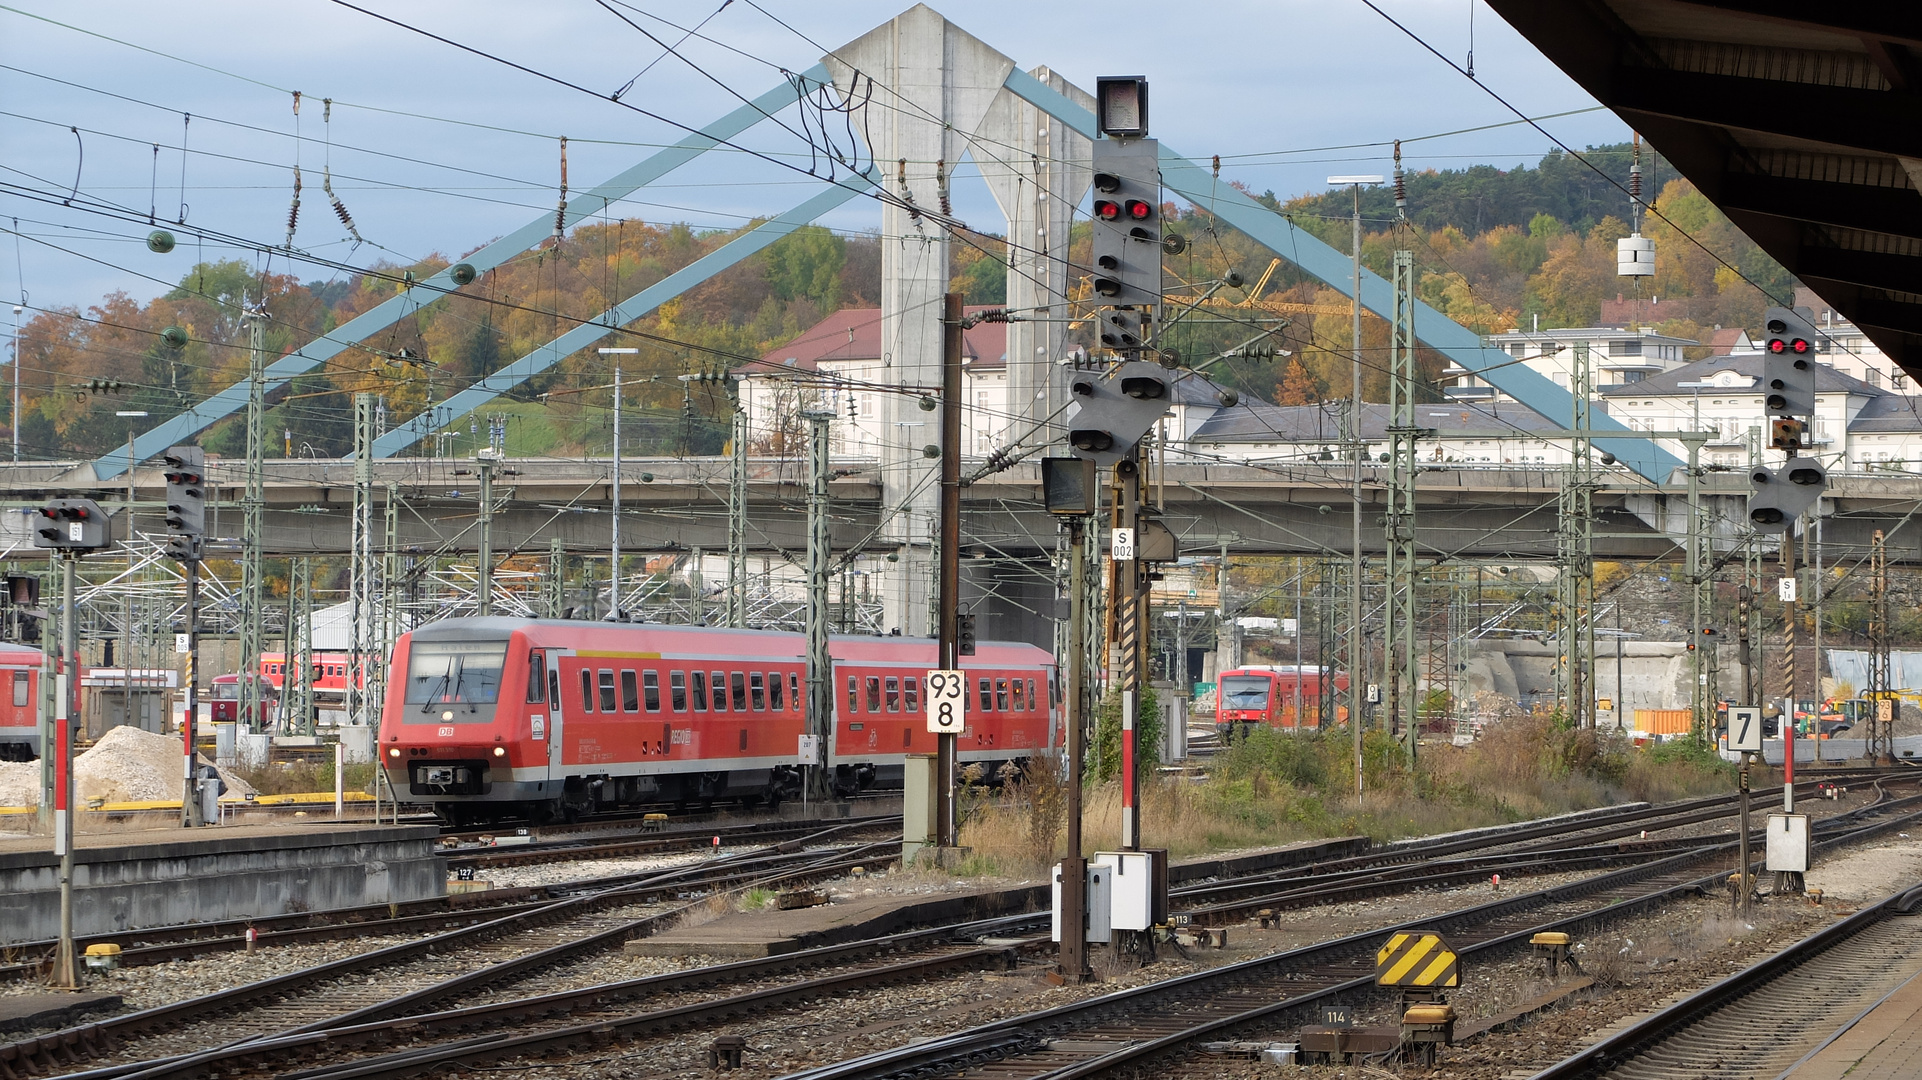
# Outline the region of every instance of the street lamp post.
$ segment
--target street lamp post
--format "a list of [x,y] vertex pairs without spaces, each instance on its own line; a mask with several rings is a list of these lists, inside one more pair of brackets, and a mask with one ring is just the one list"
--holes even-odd
[[1362,460],[1365,443],[1361,434],[1362,379],[1361,340],[1361,260],[1360,187],[1385,182],[1382,175],[1345,175],[1328,177],[1330,185],[1350,185],[1353,193],[1352,237],[1353,292],[1352,296],[1351,387],[1348,431],[1351,459],[1352,539],[1349,626],[1349,719],[1353,745],[1357,801],[1362,797],[1362,705],[1364,700],[1362,610],[1363,551]]
[[[621,571],[620,567],[621,549],[620,525],[622,469],[620,429],[622,399],[621,370],[617,364],[613,374],[613,418],[612,423],[613,445],[611,499],[611,560],[609,620],[621,621]],[[602,355],[634,355],[640,352],[636,347],[604,347],[597,350]]]

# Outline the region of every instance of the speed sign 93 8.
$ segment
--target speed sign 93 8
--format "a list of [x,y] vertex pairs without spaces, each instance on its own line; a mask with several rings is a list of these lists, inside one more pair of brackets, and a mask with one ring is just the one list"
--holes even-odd
[[966,677],[963,671],[938,669],[926,671],[925,682],[928,709],[927,716],[927,730],[937,734],[960,734],[965,725]]

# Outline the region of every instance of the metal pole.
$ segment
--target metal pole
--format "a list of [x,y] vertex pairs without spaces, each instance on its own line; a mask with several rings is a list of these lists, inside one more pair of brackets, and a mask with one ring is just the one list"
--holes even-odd
[[[133,613],[133,588],[123,591],[123,619],[121,636],[121,662],[123,689],[123,721],[138,726],[133,716],[133,669],[132,665]],[[127,483],[126,493],[124,541],[126,545],[128,586],[133,585],[132,579],[136,568],[136,559],[131,543],[134,537],[133,521],[135,494],[134,470],[135,466],[133,421],[129,418],[128,427]]]
[[[946,671],[960,668],[957,646],[957,625],[959,606],[960,477],[961,456],[962,376],[964,338],[962,293],[947,293],[944,302],[940,452],[939,558],[938,667]],[[936,831],[936,846],[946,848],[955,845],[957,824],[956,785],[958,738],[951,732],[937,735],[937,786],[941,802]]]
[[[1795,713],[1797,701],[1796,658],[1796,603],[1787,599],[1783,604],[1784,642],[1782,665],[1784,677],[1785,709],[1779,725],[1784,737],[1784,768],[1783,807],[1785,813],[1794,813],[1794,773]],[[1780,553],[1783,578],[1793,581],[1796,573],[1794,528],[1790,527],[1783,535]]]
[[613,441],[612,464],[610,545],[610,592],[609,617],[616,621],[622,620],[621,601],[621,534],[620,530],[622,473],[621,422],[622,402],[621,369],[616,365],[613,375],[613,416],[612,429]]
[[246,415],[246,482],[243,509],[242,616],[239,665],[240,677],[240,724],[250,733],[264,729],[266,719],[259,664],[263,643],[263,584],[264,434],[263,430],[266,353],[265,331],[267,316],[264,304],[245,316],[250,323],[249,394]]
[[1750,848],[1750,753],[1744,750],[1741,755],[1741,765],[1739,781],[1739,832],[1738,893],[1737,916],[1745,919],[1749,916],[1753,891],[1751,876],[1752,858]]
[[19,318],[23,310],[23,305],[17,303],[13,308],[14,323],[13,344],[13,393],[10,420],[12,447],[12,460],[17,463],[20,459],[20,414],[21,392],[20,363],[20,341]]
[[[184,754],[183,775],[182,827],[194,827],[203,824],[194,795],[195,732],[198,710],[198,624],[199,559],[186,560],[185,632],[187,645],[184,678],[184,712],[182,730]],[[198,537],[190,541],[198,546]]]
[[728,577],[727,626],[741,628],[747,626],[747,605],[746,494],[748,420],[743,402],[737,402],[731,422],[729,501]]
[[810,484],[808,514],[806,631],[809,733],[815,736],[819,756],[807,773],[806,792],[814,799],[825,800],[831,796],[829,752],[833,711],[832,664],[827,605],[829,566],[832,557],[829,482],[831,476],[830,431],[833,411],[810,411],[803,414],[810,424]]
[[1072,517],[1067,520],[1070,550],[1070,635],[1064,693],[1066,768],[1066,854],[1060,865],[1061,884],[1062,932],[1058,955],[1058,974],[1065,983],[1081,983],[1093,974],[1086,961],[1085,934],[1086,900],[1086,866],[1082,848],[1082,781],[1085,750],[1087,617],[1088,591],[1085,533],[1087,519]]
[[77,553],[62,551],[62,661],[56,683],[57,697],[55,716],[56,738],[55,752],[58,764],[55,806],[55,847],[59,860],[60,927],[53,982],[57,989],[78,989],[73,936],[72,888],[73,872],[73,718],[78,622],[74,616],[76,597],[75,568]]
[[1363,748],[1362,725],[1364,689],[1363,663],[1362,602],[1363,555],[1362,458],[1365,446],[1362,436],[1361,296],[1361,263],[1360,184],[1352,187],[1353,199],[1352,232],[1353,293],[1351,299],[1351,393],[1349,413],[1352,519],[1348,635],[1349,693],[1349,715],[1358,805],[1363,798]]
[[[494,565],[492,545],[493,508],[494,504],[493,477],[496,462],[491,452],[482,455],[477,463],[480,477],[478,531],[478,579],[477,614],[484,617],[492,614],[492,592],[494,580]],[[618,566],[618,539],[616,539],[616,561]],[[618,538],[618,511],[615,529]],[[618,455],[615,474],[618,478]]]

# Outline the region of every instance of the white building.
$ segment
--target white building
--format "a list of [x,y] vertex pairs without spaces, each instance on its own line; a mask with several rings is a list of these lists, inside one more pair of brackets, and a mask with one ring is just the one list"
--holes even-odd
[[[891,438],[914,449],[939,443],[939,416],[936,410],[918,411],[895,432],[884,431],[881,399],[892,383],[879,308],[851,308],[835,312],[788,344],[768,352],[760,361],[733,369],[749,419],[751,453],[799,452],[805,445],[806,422],[798,416],[803,409],[824,408],[836,413],[829,444],[836,456],[879,457],[882,440]],[[964,332],[962,455],[981,459],[1019,439],[1032,444],[1028,422],[1017,423],[1006,364],[1007,323],[982,323]],[[1166,429],[1171,443],[1179,443],[1205,424],[1219,410],[1220,389],[1200,374],[1179,378]],[[929,405],[937,402],[940,386],[927,387]],[[994,309],[989,306],[969,306],[967,313]]]
[[[1570,389],[1576,350],[1584,345],[1589,351],[1590,386],[1594,389],[1634,383],[1685,364],[1684,348],[1701,346],[1694,340],[1660,335],[1648,329],[1588,327],[1524,331],[1517,329],[1484,337],[1485,346],[1503,350],[1521,365],[1542,375],[1564,389]],[[1451,400],[1463,402],[1512,401],[1487,381],[1452,363],[1443,371],[1444,393]]]
[[1816,343],[1817,353],[1826,363],[1874,388],[1885,389],[1904,395],[1922,395],[1922,389],[1862,331],[1838,313],[1811,289],[1798,286],[1795,296],[1795,306],[1809,309],[1815,316],[1815,322],[1822,332]]

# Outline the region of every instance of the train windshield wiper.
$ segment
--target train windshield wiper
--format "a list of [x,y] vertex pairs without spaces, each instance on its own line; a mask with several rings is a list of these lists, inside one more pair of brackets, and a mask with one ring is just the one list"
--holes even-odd
[[447,686],[454,677],[456,658],[450,657],[446,671],[440,676],[438,681],[427,691],[421,711],[425,714],[433,711],[437,691],[441,688]]

